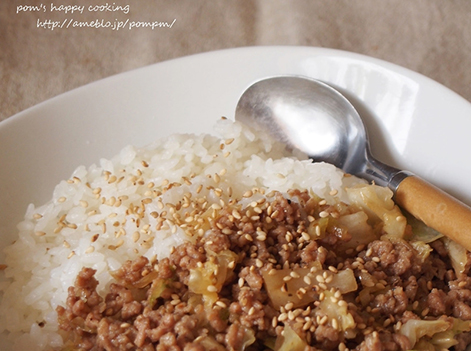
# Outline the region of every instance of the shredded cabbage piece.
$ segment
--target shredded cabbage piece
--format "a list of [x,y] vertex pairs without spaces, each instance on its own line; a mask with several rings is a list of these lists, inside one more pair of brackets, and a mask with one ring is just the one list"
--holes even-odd
[[[429,333],[433,333],[433,335],[423,335],[416,343],[413,350],[436,351],[446,350],[458,344],[455,336],[463,332],[467,332],[471,330],[471,322],[462,320],[457,318],[451,318],[451,317],[446,320],[442,319],[438,321],[444,321],[443,326],[447,325],[449,329],[439,332],[433,332],[433,326],[430,328]],[[441,325],[438,329],[443,327]],[[417,322],[416,325],[420,325]],[[426,330],[424,329],[422,333]]]
[[[352,315],[348,311],[347,304],[340,305],[332,299],[334,297],[334,293],[331,291],[324,291],[325,298],[321,301],[319,305],[316,309],[317,310],[316,314],[319,313],[319,315],[328,317],[328,322],[326,323],[332,324],[332,320],[336,319],[337,321],[338,329],[344,332],[348,332],[352,330],[357,326]],[[351,333],[344,334],[352,337]]]
[[152,284],[150,288],[148,296],[148,300],[149,306],[153,307],[157,301],[157,299],[161,297],[165,290],[170,289],[172,281],[169,279],[155,279]]
[[203,336],[199,337],[194,341],[196,342],[202,346],[205,350],[218,351],[227,351],[227,350],[223,345],[219,343],[212,337],[208,335]]
[[378,237],[371,225],[368,222],[368,215],[362,210],[357,212],[349,214],[344,215],[340,217],[336,220],[335,224],[346,229],[351,236],[351,240],[345,243],[341,244],[340,250],[345,250],[351,248],[355,248],[362,244],[366,245],[367,244],[379,238]]
[[232,278],[234,267],[239,258],[233,251],[225,250],[211,256],[201,267],[190,269],[190,273],[188,287],[191,293],[202,294],[205,307],[211,308],[218,299],[218,293],[226,282]]
[[443,235],[434,229],[428,226],[424,223],[408,213],[405,213],[405,216],[409,225],[411,226],[412,235],[409,239],[412,241],[421,241],[427,244],[439,239],[443,237]]
[[307,345],[306,341],[303,340],[289,325],[285,325],[284,328],[283,335],[277,338],[274,350],[277,351],[304,351]]
[[420,259],[422,263],[426,261],[430,254],[433,250],[430,245],[422,241],[410,241],[409,244],[416,250],[417,254],[417,255]]
[[[315,283],[315,276],[319,274],[322,275],[327,270],[322,270],[322,265],[316,260],[310,267],[290,269],[284,269],[272,271],[263,271],[262,274],[268,295],[273,306],[277,309],[285,305],[289,302],[293,302],[294,308],[303,307],[317,300],[318,296],[312,288],[312,284]],[[340,291],[342,294],[357,290],[358,287],[354,273],[351,269],[344,269],[335,274],[329,271],[327,272],[332,276],[332,280],[325,285],[329,288],[334,288]],[[282,279],[291,274],[291,272],[297,273],[298,278],[293,278],[286,282]],[[312,276],[311,280],[311,284],[306,283],[305,276]],[[305,289],[307,293],[299,294],[299,289]],[[281,289],[284,284],[286,289]]]
[[445,331],[451,328],[454,325],[450,321],[442,319],[434,320],[418,320],[412,319],[403,324],[399,332],[399,333],[406,336],[409,340],[413,348],[416,344],[421,338],[426,336],[430,338],[437,334]]
[[446,237],[443,237],[442,239],[448,252],[448,255],[451,261],[451,264],[456,274],[461,274],[465,272],[466,266],[468,261],[467,250],[461,245]]
[[407,222],[405,217],[392,199],[394,193],[388,188],[379,186],[372,184],[359,184],[351,188],[346,189],[347,194],[351,203],[366,212],[369,218],[383,223],[383,231],[387,234],[401,238],[404,237]]

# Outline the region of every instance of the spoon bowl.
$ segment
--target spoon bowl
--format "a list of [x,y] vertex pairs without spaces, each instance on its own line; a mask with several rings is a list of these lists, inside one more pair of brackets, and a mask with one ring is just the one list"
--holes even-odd
[[[362,159],[361,155],[366,151],[367,146],[365,129],[359,116],[346,99],[330,97],[339,93],[328,85],[318,81],[314,81],[294,76],[292,77],[275,77],[259,81],[248,88],[242,96],[236,109],[236,119],[240,120],[247,124],[258,124],[269,130],[277,139],[282,141],[291,147],[303,151],[315,161],[323,161],[334,164],[348,172],[354,173],[361,163]],[[316,103],[312,103],[315,96]]]
[[243,123],[268,131],[274,138],[287,144],[290,148],[299,150],[305,153],[316,162],[326,162],[334,165],[346,172],[390,188],[393,192],[396,203],[405,210],[429,226],[471,250],[471,208],[428,182],[409,172],[385,164],[373,157],[370,150],[367,133],[360,115],[347,98],[328,84],[312,78],[296,76],[279,76],[268,78],[255,82],[242,94],[236,107],[235,118]]

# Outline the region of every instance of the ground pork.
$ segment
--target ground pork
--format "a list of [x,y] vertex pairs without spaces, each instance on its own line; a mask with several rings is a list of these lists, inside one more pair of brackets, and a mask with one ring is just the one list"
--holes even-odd
[[[156,260],[140,257],[123,265],[114,275],[115,282],[111,284],[105,296],[97,294],[98,283],[91,268],[83,268],[77,277],[74,287],[69,287],[67,304],[57,308],[59,327],[70,336],[65,347],[96,351],[153,350],[197,351],[208,350],[260,350],[278,348],[285,342],[301,345],[306,351],[355,350],[377,350],[404,351],[413,348],[408,337],[401,333],[401,326],[412,320],[428,320],[451,316],[464,321],[471,321],[471,279],[466,275],[454,274],[445,247],[438,239],[425,262],[405,240],[382,238],[381,227],[377,228],[377,239],[353,249],[344,249],[351,236],[345,228],[336,225],[336,217],[357,211],[343,204],[328,205],[320,199],[312,198],[306,192],[294,191],[286,196],[276,192],[269,200],[243,209],[235,204],[226,204],[211,221],[205,236],[193,243],[187,242],[173,249],[167,258]],[[345,292],[328,284],[343,272],[351,274],[355,288]],[[464,350],[471,340],[467,331],[457,334],[454,350]],[[275,290],[270,276],[285,272]],[[283,303],[277,303],[280,294],[285,299]],[[330,219],[326,222],[326,212]]]

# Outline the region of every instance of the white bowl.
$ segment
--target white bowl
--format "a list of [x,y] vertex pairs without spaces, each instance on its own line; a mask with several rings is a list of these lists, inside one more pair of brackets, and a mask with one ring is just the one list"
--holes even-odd
[[160,63],[111,77],[79,88],[42,103],[0,123],[0,249],[9,244],[17,237],[16,223],[20,221],[29,203],[40,205],[50,198],[55,184],[68,177],[77,166],[92,164],[101,158],[114,156],[127,144],[142,146],[164,135],[176,132],[210,132],[215,121],[223,115],[232,119],[239,95],[254,81],[267,76],[283,74],[299,74],[321,79],[342,89],[362,112],[370,135],[373,153],[381,160],[394,166],[412,171],[434,183],[467,203],[471,203],[471,193],[469,153],[471,149],[471,104],[445,87],[419,74],[386,62],[356,54],[334,50],[308,47],[248,47],[200,54]]

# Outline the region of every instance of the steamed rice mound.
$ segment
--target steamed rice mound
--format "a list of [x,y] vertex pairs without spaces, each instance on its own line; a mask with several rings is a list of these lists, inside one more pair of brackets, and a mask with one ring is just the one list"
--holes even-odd
[[281,144],[260,133],[256,133],[236,122],[221,118],[215,126],[215,135],[172,135],[140,149],[130,146],[126,147],[115,157],[109,160],[103,159],[97,165],[77,167],[70,178],[57,185],[50,201],[39,207],[29,205],[24,220],[18,226],[18,240],[6,249],[6,265],[0,286],[3,295],[0,304],[0,331],[9,333],[8,338],[14,342],[14,350],[45,350],[62,347],[63,341],[58,328],[56,308],[66,304],[67,291],[83,267],[90,267],[96,271],[95,277],[99,282],[97,293],[104,293],[112,280],[111,272],[118,270],[125,262],[143,256],[151,260],[168,257],[171,248],[196,239],[202,229],[185,219],[185,203],[192,195],[204,196],[208,202],[205,206],[219,206],[231,198],[243,199],[247,191],[262,194],[274,190],[285,193],[292,189],[308,190],[309,194],[325,199],[327,203],[349,202],[344,188],[363,182],[354,177],[346,176],[332,165],[312,162],[302,155],[294,155]]

